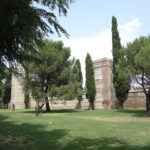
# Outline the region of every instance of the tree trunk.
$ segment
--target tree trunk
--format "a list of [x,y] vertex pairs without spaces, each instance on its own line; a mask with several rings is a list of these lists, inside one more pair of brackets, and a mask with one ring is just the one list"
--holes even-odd
[[120,100],[118,100],[118,104],[117,108],[120,109],[124,109],[124,102]]
[[24,100],[25,105],[25,109],[29,109],[30,107],[30,98],[29,94],[26,94],[25,97],[25,102]]
[[94,101],[89,101],[89,110],[95,110],[95,108]]
[[51,111],[48,98],[46,95],[45,99],[46,107],[46,112],[50,112]]
[[29,109],[30,107],[30,100],[29,87],[29,79],[30,81],[29,76],[29,72],[28,67],[24,66],[25,70],[25,88],[24,86],[25,90],[25,94],[24,92],[25,100],[24,99],[25,109]]
[[146,94],[146,111],[149,116],[150,114],[150,94]]
[[81,100],[78,100],[78,102],[76,108],[77,109],[81,109]]
[[39,116],[39,109],[40,111],[39,106],[39,101],[36,101],[36,105],[35,110],[36,116]]

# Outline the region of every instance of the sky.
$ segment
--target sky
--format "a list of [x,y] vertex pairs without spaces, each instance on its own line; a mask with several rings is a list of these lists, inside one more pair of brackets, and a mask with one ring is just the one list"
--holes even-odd
[[94,60],[106,57],[108,58],[112,58],[112,54],[111,52],[112,48],[111,39],[111,20],[112,16],[116,16],[118,20],[118,26],[120,34],[122,45],[126,45],[127,43],[132,41],[136,38],[142,35],[149,35],[150,31],[150,23],[149,14],[150,10],[149,8],[150,4],[150,0],[74,0],[74,2],[72,3],[67,17],[62,17],[58,18],[60,22],[70,35],[69,39],[63,37],[59,38],[55,36],[51,39],[58,40],[63,40],[65,46],[71,47],[71,54],[76,58],[80,59],[82,65],[83,73],[85,65],[84,63],[87,52],[91,54],[92,59]]

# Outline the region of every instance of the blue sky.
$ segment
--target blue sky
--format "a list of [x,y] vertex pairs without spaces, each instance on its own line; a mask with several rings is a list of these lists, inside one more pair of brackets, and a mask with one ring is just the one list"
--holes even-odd
[[133,40],[141,35],[149,35],[150,31],[150,20],[149,15],[150,9],[150,0],[74,0],[74,2],[71,6],[67,17],[60,17],[59,20],[60,22],[70,34],[69,40],[64,37],[58,38],[54,37],[53,39],[58,40],[63,40],[65,46],[71,47],[71,52],[74,57],[80,59],[82,65],[83,73],[84,74],[85,63],[85,59],[87,52],[91,54],[93,60],[99,59],[105,57],[112,58],[111,29],[111,18],[113,15],[117,17],[119,26],[118,26],[122,43],[124,45]]
[[67,18],[61,18],[61,22],[66,28],[73,38],[74,37],[83,36],[83,35],[87,36],[92,35],[97,32],[101,29],[105,28],[106,26],[110,26],[112,14],[118,18],[118,22],[121,24],[125,23],[132,20],[136,18],[140,19],[139,20],[144,26],[142,29],[143,34],[145,34],[149,33],[149,28],[150,24],[149,19],[149,14],[150,10],[149,8],[150,4],[150,0],[74,0],[74,2],[71,6],[71,8]]

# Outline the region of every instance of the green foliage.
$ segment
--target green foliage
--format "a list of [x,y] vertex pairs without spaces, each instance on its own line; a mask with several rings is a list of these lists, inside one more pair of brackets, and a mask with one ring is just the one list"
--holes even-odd
[[2,88],[3,88],[2,91],[2,100],[4,104],[8,105],[9,101],[10,103],[11,97],[11,72],[9,70],[5,70],[5,79],[4,77],[3,81],[2,85],[3,83]]
[[2,67],[0,67],[0,99],[1,99],[3,94],[4,88],[4,82],[3,82],[5,78],[5,69]]
[[150,54],[149,56],[150,52],[150,40],[149,43],[145,44],[144,47],[142,47],[140,51],[138,51],[140,52],[136,54],[135,59],[135,64],[145,71],[146,74],[149,75],[150,75],[150,63],[147,62],[150,60]]
[[[71,0],[15,0],[1,0],[0,3],[0,59],[0,95],[2,95],[3,91],[2,75],[4,71],[3,67],[7,68],[9,63],[9,68],[10,70],[14,69],[15,66],[16,68],[16,62],[21,63],[25,70],[26,73],[27,69],[27,66],[25,69],[24,61],[28,61],[30,57],[34,58],[38,53],[38,47],[43,39],[44,38],[50,34],[54,33],[56,31],[60,36],[61,32],[67,36],[69,36],[65,29],[59,24],[57,14],[64,15],[66,16],[68,11]],[[25,84],[25,102],[27,102],[29,98],[28,85],[28,84],[29,83]],[[26,80],[27,82],[27,77]]]
[[137,54],[141,51],[143,47],[145,47],[146,44],[147,46],[150,40],[150,38],[148,37],[141,37],[137,39],[131,43],[128,44],[126,49],[127,53],[126,53],[128,60],[128,64],[131,64],[129,65],[131,73],[132,74],[137,74],[140,67],[136,62],[136,60],[134,59]]
[[[132,43],[129,43],[126,49],[127,53],[127,57],[129,66],[130,68],[130,72],[133,76],[137,75],[144,74],[145,77],[149,78],[150,72],[150,67],[149,62],[150,58],[149,54],[150,50],[150,37],[141,37],[137,39]],[[150,82],[145,82],[145,84],[146,84]]]
[[125,49],[120,49],[120,52],[121,56],[117,65],[116,66],[116,76],[114,84],[116,95],[116,96],[119,101],[119,106],[117,107],[122,107],[123,109],[123,104],[126,100],[128,97],[128,93],[130,89],[130,79],[128,67],[127,60],[125,54]]
[[58,98],[65,100],[69,100],[78,99],[80,102],[82,99],[82,75],[81,68],[79,60],[77,60],[73,59],[70,64],[68,68],[66,68],[68,73],[67,76],[68,74],[68,83],[65,85],[61,86],[57,88],[57,94],[56,94]]
[[[51,41],[47,41],[47,39],[39,49],[39,54],[38,56],[39,62],[31,63],[29,67],[30,76],[29,77],[30,85],[31,91],[32,95],[36,100],[41,101],[45,101],[49,106],[48,102],[48,98],[49,96],[54,97],[56,92],[55,91],[55,87],[60,87],[60,86],[68,84],[68,73],[69,75],[68,68],[70,63],[69,59],[70,55],[70,49],[65,47],[64,47],[63,43],[59,41],[57,42]],[[51,89],[54,88],[53,90]]]
[[90,55],[88,54],[87,53],[86,60],[86,96],[90,103],[90,104],[89,108],[92,109],[94,109],[94,104],[96,93],[96,87],[95,82],[94,69],[92,60]]
[[0,3],[0,58],[0,64],[6,61],[12,65],[14,65],[15,64],[11,62],[22,62],[22,59],[26,59],[27,55],[26,50],[31,51],[35,54],[37,51],[37,46],[44,37],[56,31],[58,34],[63,33],[67,36],[68,36],[67,32],[66,31],[59,23],[56,16],[57,12],[62,15],[66,15],[68,11],[71,0],[16,0],[1,0]]
[[83,92],[82,94],[83,87],[82,86],[83,82],[83,78],[81,69],[81,65],[79,59],[77,59],[73,68],[73,74],[75,77],[75,82],[78,82],[76,83],[77,87],[77,98],[80,102],[82,99]]
[[118,107],[119,107],[123,108],[123,104],[125,100],[126,100],[128,96],[128,92],[130,88],[129,75],[127,66],[127,62],[125,54],[125,50],[123,49],[122,48],[121,44],[118,30],[118,26],[116,17],[113,16],[112,19],[112,37],[113,55],[113,85],[115,89],[115,94],[118,100]]
[[115,75],[115,67],[118,62],[120,55],[119,57],[120,53],[119,55],[119,50],[120,50],[122,46],[121,45],[119,33],[118,29],[117,18],[113,16],[112,19],[112,42],[113,56],[113,71]]
[[146,97],[146,108],[147,112],[150,112],[150,63],[149,65],[150,59],[150,55],[149,57],[150,51],[150,37],[141,37],[137,39],[132,43],[129,43],[126,49],[127,53],[128,62],[131,74],[138,84],[142,87]]

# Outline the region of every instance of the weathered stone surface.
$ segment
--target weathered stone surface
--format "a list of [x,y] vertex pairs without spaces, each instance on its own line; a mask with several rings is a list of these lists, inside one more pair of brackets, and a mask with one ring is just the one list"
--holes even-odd
[[104,107],[107,108],[111,108],[112,102],[112,70],[111,72],[112,68],[112,61],[106,58],[104,58],[102,59],[96,60],[94,63],[95,74],[96,88],[97,93],[96,96],[96,100],[102,109]]

